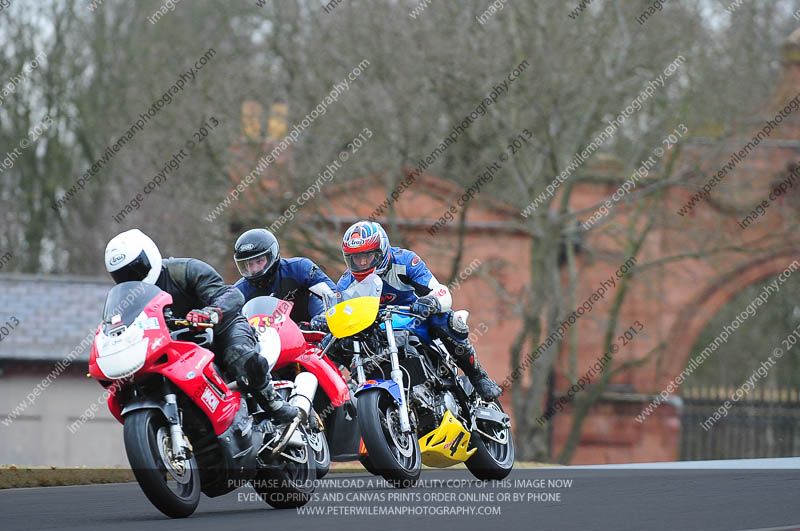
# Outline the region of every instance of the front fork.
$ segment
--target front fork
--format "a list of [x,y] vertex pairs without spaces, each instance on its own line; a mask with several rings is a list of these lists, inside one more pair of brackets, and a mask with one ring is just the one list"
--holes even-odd
[[391,313],[385,322],[385,326],[391,362],[391,379],[398,385],[401,398],[401,402],[399,410],[400,422],[401,429],[405,434],[411,431],[407,405],[407,399],[403,382],[403,374],[399,366],[398,351],[393,330]]
[[[398,350],[395,339],[391,317],[389,313],[389,317],[384,321],[389,349],[392,370],[390,374],[392,380],[398,385],[401,398],[401,404],[399,410],[399,417],[401,430],[405,433],[411,432],[411,428],[407,405],[407,399],[403,382],[403,374],[399,365]],[[356,340],[353,345],[355,354],[355,364],[357,380],[360,387],[367,380],[363,366],[363,359],[360,353],[360,344]]]
[[164,393],[165,409],[169,426],[173,457],[179,460],[183,460],[187,457],[184,451],[188,446],[182,430],[180,416],[177,404],[177,398],[172,390],[169,382],[165,378],[164,385]]

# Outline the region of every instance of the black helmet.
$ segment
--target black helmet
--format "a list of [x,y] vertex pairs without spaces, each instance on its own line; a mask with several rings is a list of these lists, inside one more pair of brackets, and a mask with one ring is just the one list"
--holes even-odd
[[234,249],[234,259],[239,273],[246,279],[258,288],[265,288],[273,283],[280,259],[280,253],[278,241],[271,232],[265,229],[251,229],[242,234],[236,241]]

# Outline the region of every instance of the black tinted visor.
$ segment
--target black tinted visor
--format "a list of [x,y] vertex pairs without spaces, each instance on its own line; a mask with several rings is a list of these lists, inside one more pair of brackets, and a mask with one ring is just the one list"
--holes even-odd
[[110,273],[115,283],[120,284],[124,282],[135,281],[142,281],[151,270],[151,265],[147,256],[143,250],[134,261],[119,269]]

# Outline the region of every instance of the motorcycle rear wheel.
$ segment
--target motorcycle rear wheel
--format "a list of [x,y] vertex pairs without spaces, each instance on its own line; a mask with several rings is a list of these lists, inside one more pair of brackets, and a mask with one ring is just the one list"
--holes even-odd
[[[485,436],[477,431],[473,431],[470,440],[470,445],[478,450],[465,462],[467,469],[479,480],[500,480],[505,478],[512,470],[515,458],[515,452],[511,428],[499,428],[493,425],[483,424],[481,430],[493,436],[497,441]],[[493,409],[503,412],[502,407],[497,399],[488,404]]]
[[325,432],[321,430],[317,431],[312,430],[308,430],[309,443],[312,448],[315,462],[316,474],[316,479],[322,479],[329,472],[331,463],[331,456]]
[[[305,463],[296,463],[285,459],[280,468],[263,468],[258,471],[252,485],[254,489],[266,503],[277,509],[284,509],[301,507],[310,501],[316,488],[316,469],[314,451],[306,438],[306,445],[302,451],[294,450],[284,450],[292,452],[292,456],[304,459]],[[300,426],[297,430],[303,430]]]
[[[124,439],[127,456],[135,477],[145,495],[158,510],[172,518],[186,518],[194,512],[199,502],[201,491],[201,484],[197,462],[194,457],[181,461],[171,459],[171,441],[168,424],[161,411],[157,409],[143,409],[134,411],[124,418]],[[175,489],[171,488],[170,477],[175,485]]]

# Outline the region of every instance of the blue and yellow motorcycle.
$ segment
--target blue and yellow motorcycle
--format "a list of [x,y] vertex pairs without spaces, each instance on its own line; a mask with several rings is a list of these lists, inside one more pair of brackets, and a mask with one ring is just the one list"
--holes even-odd
[[373,274],[326,301],[326,317],[333,339],[325,348],[331,357],[349,365],[352,377],[357,385],[355,395],[358,423],[361,434],[361,461],[369,471],[382,476],[395,487],[411,487],[418,481],[422,465],[442,468],[463,462],[477,479],[505,479],[514,465],[514,449],[510,421],[498,401],[483,402],[465,375],[460,375],[451,355],[440,341],[431,339],[424,318],[412,313],[409,306],[381,305],[382,279]]

